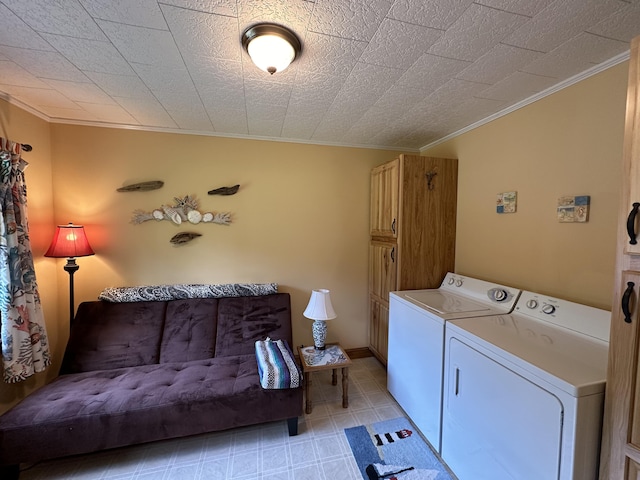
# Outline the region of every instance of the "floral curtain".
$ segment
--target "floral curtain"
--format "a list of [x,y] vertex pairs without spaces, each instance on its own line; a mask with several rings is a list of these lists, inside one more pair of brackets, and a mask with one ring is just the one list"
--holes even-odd
[[32,375],[45,369],[51,362],[47,335],[36,280],[32,254],[30,246],[27,213],[27,191],[24,176],[24,170],[28,164],[20,157],[21,145],[0,138],[0,336],[2,347],[3,375],[5,382],[13,383],[25,380]]

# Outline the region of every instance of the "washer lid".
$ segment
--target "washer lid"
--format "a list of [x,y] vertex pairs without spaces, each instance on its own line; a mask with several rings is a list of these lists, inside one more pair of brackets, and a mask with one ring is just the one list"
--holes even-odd
[[[407,298],[436,313],[441,315],[454,314],[460,314],[483,313],[490,314],[491,309],[488,305],[484,305],[471,299],[444,291],[440,289],[428,290],[409,291],[404,294]],[[467,315],[455,315],[459,318]]]
[[432,318],[444,321],[461,318],[495,315],[512,312],[521,291],[508,287],[448,272],[440,287],[435,289],[409,290],[390,292],[390,300],[396,298],[408,306],[424,311]]
[[516,314],[467,319],[461,319],[447,323],[447,338],[467,339],[489,350],[501,364],[500,357],[529,372],[528,378],[538,377],[576,397],[602,392],[605,386],[608,355],[608,343],[552,324]]

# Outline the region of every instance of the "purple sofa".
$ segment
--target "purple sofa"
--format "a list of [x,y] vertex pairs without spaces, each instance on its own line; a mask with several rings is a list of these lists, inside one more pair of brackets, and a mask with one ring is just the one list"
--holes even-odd
[[255,341],[269,337],[292,343],[290,304],[289,293],[276,293],[271,295],[114,303],[102,301],[86,302],[79,305],[58,378],[30,395],[0,418],[0,478],[18,478],[20,463],[59,457],[279,420],[288,420],[289,435],[297,434],[298,416],[302,414],[302,388],[267,390],[261,388],[255,353]]

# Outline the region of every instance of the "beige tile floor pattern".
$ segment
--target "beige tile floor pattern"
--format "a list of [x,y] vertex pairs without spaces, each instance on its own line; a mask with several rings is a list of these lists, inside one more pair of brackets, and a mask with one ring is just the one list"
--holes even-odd
[[299,421],[299,435],[289,438],[285,421],[135,446],[39,463],[21,473],[21,480],[93,479],[188,480],[361,480],[343,430],[350,427],[398,417],[405,414],[386,389],[386,371],[374,357],[354,360],[349,372],[349,408],[343,409],[341,403],[342,397],[341,382],[336,386],[331,386],[331,371],[315,372],[313,378],[313,412],[302,416]]

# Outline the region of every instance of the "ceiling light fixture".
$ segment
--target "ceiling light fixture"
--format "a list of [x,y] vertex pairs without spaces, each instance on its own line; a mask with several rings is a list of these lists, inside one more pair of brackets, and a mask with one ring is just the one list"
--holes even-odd
[[255,65],[262,70],[271,74],[282,71],[288,67],[301,52],[301,43],[295,34],[290,30],[279,25],[265,23],[256,25],[247,29],[242,36],[242,44],[248,53]]

